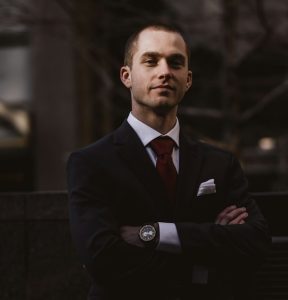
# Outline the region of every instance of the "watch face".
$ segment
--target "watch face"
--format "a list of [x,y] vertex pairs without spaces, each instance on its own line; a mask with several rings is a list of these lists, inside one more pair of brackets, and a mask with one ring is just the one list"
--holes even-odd
[[147,242],[151,241],[155,238],[156,234],[156,229],[151,225],[145,225],[140,229],[139,233],[140,239],[145,242]]

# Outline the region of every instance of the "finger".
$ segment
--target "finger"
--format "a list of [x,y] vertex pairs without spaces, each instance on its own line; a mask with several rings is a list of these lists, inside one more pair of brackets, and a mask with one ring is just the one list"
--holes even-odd
[[248,213],[246,212],[241,213],[239,216],[238,216],[228,223],[229,224],[243,224],[242,222],[248,217]]
[[232,205],[227,207],[225,209],[219,213],[219,216],[221,214],[225,214],[229,213],[237,208],[237,206],[236,205]]
[[226,225],[230,223],[230,222],[236,218],[241,214],[247,211],[245,207],[240,207],[242,208],[237,208],[224,215],[225,214],[221,214],[221,215],[217,223],[221,225]]
[[225,208],[225,209],[218,214],[216,218],[215,223],[219,223],[221,219],[222,219],[230,212],[237,208],[236,205],[232,205]]
[[236,205],[232,205],[228,207],[227,207],[217,215],[215,223],[219,223],[223,222],[228,221],[227,218],[228,215],[237,209],[237,206]]
[[236,218],[243,213],[247,212],[246,211],[246,208],[245,207],[241,207],[241,208],[234,209],[234,210],[227,214],[227,218],[231,220],[230,221]]

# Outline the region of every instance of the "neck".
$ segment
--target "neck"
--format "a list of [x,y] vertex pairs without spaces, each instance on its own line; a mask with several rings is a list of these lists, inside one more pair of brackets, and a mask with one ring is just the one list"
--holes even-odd
[[136,111],[132,109],[132,114],[139,120],[162,134],[166,134],[167,133],[175,126],[176,122],[176,110],[172,112],[170,111],[169,113],[165,114],[158,114],[154,112],[152,113],[150,112],[146,114],[141,113],[141,114]]

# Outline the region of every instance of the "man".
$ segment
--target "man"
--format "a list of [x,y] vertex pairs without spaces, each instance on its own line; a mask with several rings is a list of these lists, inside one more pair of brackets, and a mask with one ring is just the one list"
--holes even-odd
[[91,276],[93,284],[88,299],[153,299],[157,300],[196,299],[231,299],[244,291],[244,279],[267,252],[269,241],[265,220],[247,191],[247,183],[237,160],[229,153],[189,139],[183,135],[176,116],[179,103],[192,83],[192,73],[188,70],[189,49],[180,31],[165,25],[151,25],[143,28],[131,36],[126,45],[125,61],[120,73],[121,80],[131,93],[132,110],[127,120],[115,131],[91,145],[72,154],[68,163],[69,204],[72,236],[83,264]]

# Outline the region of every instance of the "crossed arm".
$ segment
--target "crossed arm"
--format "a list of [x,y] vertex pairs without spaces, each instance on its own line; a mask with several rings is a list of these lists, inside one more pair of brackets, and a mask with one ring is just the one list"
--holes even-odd
[[119,221],[115,219],[107,194],[111,185],[105,177],[98,163],[91,166],[91,161],[76,153],[69,158],[68,168],[70,225],[73,239],[82,263],[95,280],[105,282],[118,281],[127,278],[138,278],[147,274],[166,276],[173,267],[179,268],[178,260],[192,259],[192,263],[199,264],[207,262],[213,264],[224,260],[226,264],[237,261],[246,265],[261,257],[267,249],[270,243],[265,221],[253,200],[248,197],[246,191],[246,186],[241,179],[241,175],[233,176],[239,169],[236,165],[229,178],[240,177],[240,180],[232,180],[233,186],[228,194],[230,199],[235,199],[236,206],[228,206],[216,216],[214,222],[201,224],[186,222],[175,223],[178,235],[181,242],[181,255],[175,255],[170,253],[144,249],[138,237],[139,226],[121,226],[119,232]]
[[[216,216],[215,220],[215,224],[224,225],[228,225],[243,224],[245,223],[245,219],[248,217],[248,213],[245,207],[243,207],[237,208],[236,205],[232,205],[227,207]],[[144,245],[141,241],[138,236],[138,231],[139,233],[140,226],[122,226],[120,229],[120,233],[123,240],[129,244],[139,247],[144,247]]]

